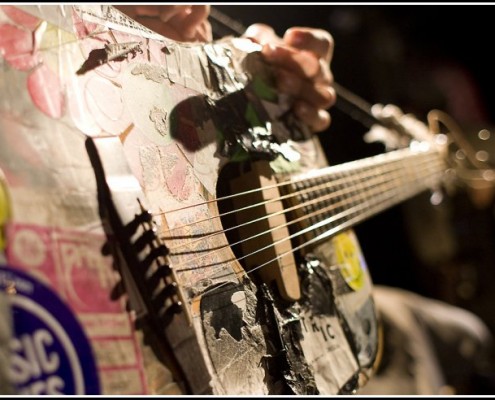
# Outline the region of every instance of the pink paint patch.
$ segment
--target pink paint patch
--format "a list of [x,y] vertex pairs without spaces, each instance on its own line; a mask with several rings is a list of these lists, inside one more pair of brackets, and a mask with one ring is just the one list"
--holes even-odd
[[41,65],[29,76],[27,84],[29,93],[33,102],[37,108],[50,117],[55,118],[60,118],[63,114],[64,103],[63,100],[61,86],[58,76],[45,65]]
[[167,187],[172,195],[178,200],[186,200],[191,195],[192,187],[187,185],[188,169],[188,163],[180,156],[179,160],[173,167],[171,171],[167,174],[166,179],[166,183]]
[[112,269],[112,258],[101,256],[101,247],[106,239],[100,235],[92,235],[85,232],[36,225],[11,223],[7,227],[8,246],[7,251],[7,259],[10,264],[33,274],[56,290],[68,303],[76,313],[120,312],[123,305],[121,301],[115,301],[110,298],[110,293],[117,283],[118,279]]
[[36,66],[40,61],[40,55],[37,53],[33,53],[33,39],[32,32],[19,28],[10,24],[0,24],[0,54],[2,54],[7,62],[14,68],[23,71],[29,70]]
[[39,19],[21,10],[14,6],[3,5],[5,6],[1,6],[2,11],[15,23],[24,27],[30,30],[34,30],[38,25],[40,21]]

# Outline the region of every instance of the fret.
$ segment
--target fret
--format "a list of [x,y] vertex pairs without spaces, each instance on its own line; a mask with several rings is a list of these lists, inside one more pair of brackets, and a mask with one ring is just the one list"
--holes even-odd
[[[352,174],[356,172],[356,170],[346,170],[342,172],[343,177],[343,181],[342,185],[343,188],[347,186],[351,188],[351,190],[344,190],[343,193],[341,205],[341,212],[347,209],[352,209],[356,206],[360,204],[360,194],[354,180]],[[344,220],[346,220],[350,217],[345,215]],[[338,221],[335,221],[334,225],[337,225]],[[348,184],[344,182],[350,182]]]
[[333,235],[356,224],[429,188],[433,188],[440,183],[446,167],[438,152],[434,150],[420,152],[407,149],[403,149],[369,158],[329,167],[319,171],[293,177],[288,191],[295,194],[291,204],[301,210],[298,214],[307,216],[300,225],[305,234],[306,240],[315,240]]

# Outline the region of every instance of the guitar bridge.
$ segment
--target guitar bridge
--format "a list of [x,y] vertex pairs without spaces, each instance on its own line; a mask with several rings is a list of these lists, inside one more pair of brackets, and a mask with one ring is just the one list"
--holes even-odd
[[[148,312],[152,312],[163,325],[168,325],[176,314],[183,312],[186,304],[172,268],[170,266],[167,259],[169,251],[167,247],[159,241],[156,235],[156,228],[154,227],[151,213],[145,209],[141,202],[138,200],[141,212],[134,217],[128,224],[124,226],[122,235],[128,236],[128,242],[136,254],[141,255],[138,266],[134,270],[141,275],[138,280],[143,282],[150,294],[151,299]],[[186,316],[191,324],[191,319],[186,308]]]
[[238,196],[234,198],[235,213],[239,234],[242,239],[241,246],[246,256],[242,256],[244,264],[248,270],[257,270],[263,281],[268,284],[275,282],[281,296],[288,301],[298,301],[301,296],[297,267],[289,239],[290,235],[284,213],[283,205],[277,188],[275,179],[267,162],[260,161],[252,164],[252,170],[231,181],[231,185],[237,193],[249,193],[249,195]]

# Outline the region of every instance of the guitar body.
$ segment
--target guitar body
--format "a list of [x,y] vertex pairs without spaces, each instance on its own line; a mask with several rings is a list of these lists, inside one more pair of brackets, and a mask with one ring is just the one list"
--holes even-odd
[[[298,227],[283,220],[289,226],[282,237],[272,235],[274,227],[265,228],[274,244],[274,257],[284,258],[288,245],[292,274],[282,265],[274,278],[270,255],[246,265],[253,247],[240,245],[252,235],[257,243],[259,230],[247,234],[237,227],[246,223],[235,218],[236,195],[328,165],[318,142],[288,118],[283,102],[270,87],[269,76],[253,44],[234,39],[207,45],[190,45],[171,42],[134,24],[109,6],[1,6],[0,31],[12,39],[0,39],[3,57],[0,84],[0,168],[5,176],[4,191],[8,193],[10,213],[5,229],[5,271],[27,275],[58,297],[76,321],[93,354],[77,358],[84,376],[89,368],[95,377],[75,394],[143,394],[208,393],[221,395],[353,393],[369,379],[378,354],[377,320],[371,294],[372,284],[356,238],[352,229],[301,248],[301,238],[291,239]],[[100,188],[92,154],[84,147],[89,139],[99,145],[107,140],[114,146],[101,162],[118,172],[100,177],[108,183],[124,224],[138,211],[137,197],[143,200],[153,216],[157,240],[168,249],[167,264],[172,268],[183,296],[182,309],[158,334],[146,318],[140,322],[138,298],[153,295],[128,286],[114,254],[102,254],[102,247],[113,239],[104,228]],[[42,378],[34,370],[15,383],[21,392],[35,395],[35,383]],[[258,163],[264,167],[263,179],[256,182],[243,173]],[[30,360],[25,346],[14,347],[18,357]],[[121,278],[127,293],[117,296]],[[14,343],[23,343],[20,332],[14,332]],[[27,330],[22,337],[37,337],[34,330]],[[296,300],[289,298],[293,289],[300,294]],[[266,260],[269,268],[255,268]],[[127,298],[133,311],[126,310]]]

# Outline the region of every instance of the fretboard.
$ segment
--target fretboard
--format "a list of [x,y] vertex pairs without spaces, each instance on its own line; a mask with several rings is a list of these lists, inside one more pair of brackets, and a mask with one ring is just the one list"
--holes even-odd
[[437,150],[415,151],[408,149],[402,149],[372,157],[322,169],[293,177],[291,187],[298,210],[298,220],[303,221],[298,234],[304,234],[306,245],[317,241],[334,235],[357,224],[370,217],[420,193],[426,189],[438,187],[447,168],[442,156]]

